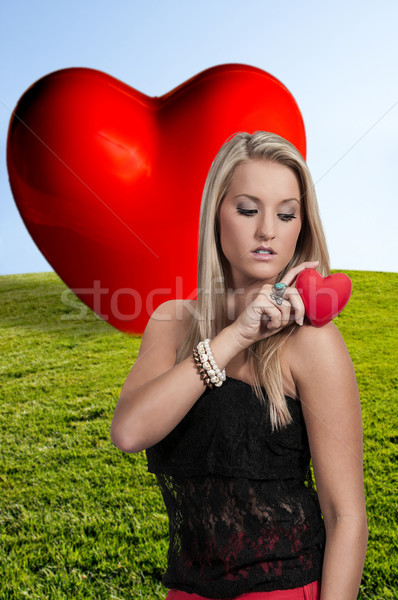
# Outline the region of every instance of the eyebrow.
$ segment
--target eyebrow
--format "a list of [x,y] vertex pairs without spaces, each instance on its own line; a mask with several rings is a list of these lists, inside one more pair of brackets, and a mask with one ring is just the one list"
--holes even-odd
[[[248,198],[252,200],[258,204],[261,203],[260,199],[257,197],[252,195],[246,194],[239,194],[234,197],[234,199],[236,199],[242,197]],[[296,198],[288,198],[280,201],[278,204],[286,203],[292,201],[296,201],[300,206],[300,203],[298,199]]]

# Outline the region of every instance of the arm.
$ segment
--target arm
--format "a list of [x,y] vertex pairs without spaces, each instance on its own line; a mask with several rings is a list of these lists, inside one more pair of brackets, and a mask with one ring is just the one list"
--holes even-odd
[[354,369],[347,349],[340,333],[332,322],[320,329],[305,325],[293,335],[289,353],[289,360],[300,398],[308,435],[318,495],[326,529],[326,543],[322,579],[321,600],[356,600],[360,584],[368,537],[363,479],[362,446],[362,425],[360,401]]
[[[183,418],[207,388],[201,377],[192,356],[175,365],[176,353],[184,326],[184,319],[178,319],[177,301],[167,301],[156,309],[149,320],[143,335],[138,356],[122,388],[119,400],[115,410],[111,427],[111,440],[118,448],[127,453],[135,453],[152,446],[165,437]],[[223,330],[211,340],[211,348],[218,366],[222,370],[234,356],[243,350],[242,341],[232,325]]]

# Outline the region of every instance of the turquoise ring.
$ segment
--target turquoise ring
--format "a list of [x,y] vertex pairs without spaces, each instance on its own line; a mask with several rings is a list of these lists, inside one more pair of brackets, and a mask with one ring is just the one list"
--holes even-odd
[[278,282],[273,285],[272,293],[270,294],[270,298],[274,300],[278,305],[282,305],[283,301],[283,295],[287,286],[288,285],[282,282]]

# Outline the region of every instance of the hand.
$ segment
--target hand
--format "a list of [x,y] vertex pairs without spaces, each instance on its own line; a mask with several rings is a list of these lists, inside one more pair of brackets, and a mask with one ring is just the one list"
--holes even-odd
[[289,270],[281,282],[287,285],[283,294],[282,302],[279,304],[276,300],[272,284],[265,284],[260,288],[256,297],[245,309],[231,326],[235,329],[237,333],[244,345],[248,346],[255,342],[268,337],[276,333],[294,321],[299,325],[303,324],[305,313],[304,304],[296,288],[290,287],[300,272],[307,268],[314,268],[319,265],[319,261],[309,261],[301,264]]

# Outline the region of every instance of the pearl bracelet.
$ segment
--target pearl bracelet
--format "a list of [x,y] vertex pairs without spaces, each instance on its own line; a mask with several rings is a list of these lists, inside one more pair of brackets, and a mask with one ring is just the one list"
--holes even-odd
[[[204,373],[204,378],[207,385],[212,388],[213,384],[219,388],[226,379],[225,370],[220,371],[214,359],[210,346],[210,339],[207,338],[206,340],[202,341],[197,345],[196,352],[194,352],[194,357],[198,367],[201,373]],[[198,359],[195,358],[195,354]]]
[[223,383],[226,379],[225,369],[224,368],[221,372],[219,369],[214,359],[212,352],[210,348],[210,339],[205,339],[204,342],[203,341],[206,350],[206,354],[207,354],[209,358],[209,362],[210,362],[216,374],[216,375]]

